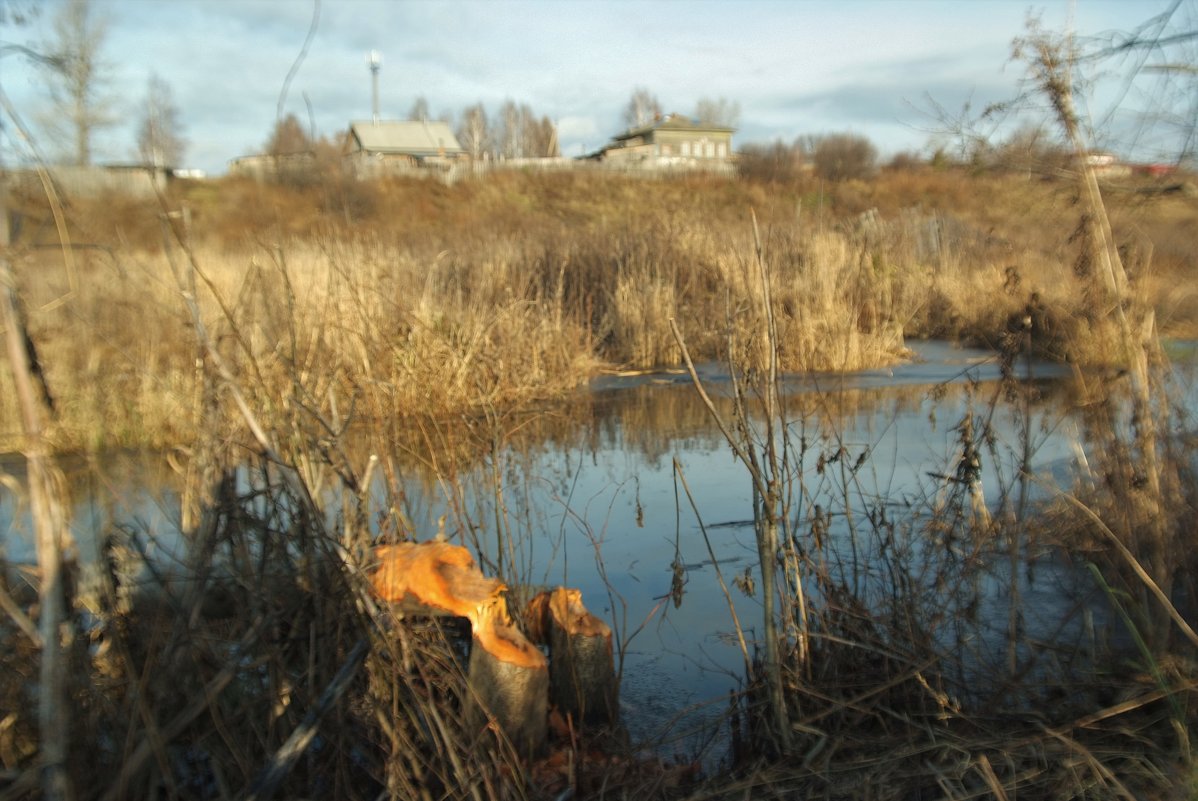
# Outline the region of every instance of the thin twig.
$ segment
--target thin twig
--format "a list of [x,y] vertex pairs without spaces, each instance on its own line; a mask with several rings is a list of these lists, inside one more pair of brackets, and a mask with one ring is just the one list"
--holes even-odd
[[[229,662],[205,686],[200,694],[168,723],[159,730],[162,742],[168,742],[185,730],[187,726],[218,700],[219,695],[245,667],[240,661],[240,657],[258,637],[267,622],[267,618],[263,616],[256,620],[233,648]],[[129,784],[153,754],[155,749],[152,743],[145,738],[125,761],[115,782],[102,797],[102,801],[114,801],[127,795]]]
[[356,674],[368,651],[368,640],[362,639],[357,642],[338,671],[313,705],[309,708],[304,718],[276,753],[250,788],[247,801],[265,801],[273,796],[279,784],[291,770],[315,737],[321,719],[348,688],[351,681]]
[[1191,642],[1198,646],[1198,635],[1176,608],[1169,598],[1126,545],[1120,539],[1102,520],[1096,513],[1071,494],[1052,488],[1056,493],[1087,516],[1103,534],[1107,537],[1144,585],[1163,607],[1166,612]]
[[687,483],[680,461],[675,456],[674,461],[674,471],[680,482],[698,522],[718,582],[727,604],[737,636],[738,642],[745,664],[746,676],[751,672],[751,661],[747,644],[734,603],[723,577],[719,559],[715,556],[706,527],[699,514],[696,502]]

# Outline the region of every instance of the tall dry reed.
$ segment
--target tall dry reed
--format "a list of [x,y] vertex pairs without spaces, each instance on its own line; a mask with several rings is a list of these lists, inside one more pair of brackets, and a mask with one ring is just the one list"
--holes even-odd
[[[502,404],[556,396],[583,383],[599,364],[644,368],[678,363],[667,319],[675,315],[696,359],[723,359],[728,298],[751,298],[753,283],[745,279],[749,211],[760,219],[764,245],[775,265],[782,369],[851,370],[900,358],[905,337],[940,336],[996,345],[1012,323],[1031,313],[1037,324],[1035,344],[1044,354],[1085,363],[1109,354],[1079,312],[1078,283],[1066,245],[1046,229],[1068,210],[1067,189],[1056,184],[935,173],[893,172],[871,184],[780,188],[707,177],[647,182],[620,176],[500,174],[450,187],[424,182],[365,184],[353,190],[370,199],[353,214],[326,204],[321,186],[272,187],[231,180],[193,186],[170,198],[165,212],[189,214],[189,241],[246,339],[236,346],[264,356],[262,378],[278,385],[286,359],[328,381],[356,381],[379,413],[398,415],[427,410],[468,411],[481,399]],[[64,411],[50,440],[62,448],[185,443],[194,433],[195,352],[163,254],[161,209],[137,203],[75,201],[67,223],[74,241],[89,243],[69,263],[47,247],[49,213],[33,197],[19,202],[26,234],[13,251],[15,273]],[[1119,209],[1127,227],[1182,225],[1186,218],[1169,197]],[[1174,322],[1190,307],[1177,295],[1161,300],[1161,313]],[[11,393],[1,393],[0,416],[14,432]],[[288,303],[294,304],[294,332],[279,321]],[[1034,226],[1021,217],[1020,207],[1035,209]]]

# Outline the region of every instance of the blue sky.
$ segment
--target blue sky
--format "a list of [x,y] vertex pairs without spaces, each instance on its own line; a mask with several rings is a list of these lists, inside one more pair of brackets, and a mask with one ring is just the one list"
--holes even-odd
[[[1041,14],[1045,25],[1059,30],[1071,19],[1074,30],[1085,35],[1132,28],[1169,6],[1168,0],[841,0],[435,0],[321,0],[318,32],[289,89],[283,110],[308,121],[307,98],[319,134],[331,134],[371,114],[371,87],[366,55],[373,49],[381,52],[380,103],[383,118],[403,118],[417,96],[425,96],[434,115],[453,113],[481,100],[492,114],[509,97],[556,121],[565,155],[596,149],[622,128],[621,113],[635,87],[644,86],[657,96],[665,110],[690,114],[701,97],[726,97],[742,107],[736,145],[846,130],[870,137],[884,154],[925,147],[936,124],[927,114],[927,97],[954,112],[969,100],[975,109],[1016,95],[1022,68],[1010,62],[1010,41],[1021,33],[1028,11]],[[154,71],[171,86],[188,142],[186,165],[221,174],[231,158],[259,151],[274,125],[282,85],[304,42],[313,14],[314,0],[92,0],[109,24],[103,55],[119,124],[96,137],[96,161],[131,161],[148,77]],[[19,56],[0,60],[0,84],[28,123],[35,125],[46,108],[42,77]],[[33,26],[0,28],[0,41],[34,45],[45,38],[58,2],[46,0]],[[0,136],[0,156],[9,162],[17,156],[8,125]]]

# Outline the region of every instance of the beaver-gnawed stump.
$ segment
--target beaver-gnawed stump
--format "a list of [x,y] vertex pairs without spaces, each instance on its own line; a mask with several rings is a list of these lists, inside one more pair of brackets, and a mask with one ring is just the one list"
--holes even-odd
[[405,615],[449,615],[468,619],[473,631],[467,678],[475,704],[469,713],[480,726],[494,721],[521,755],[531,759],[545,749],[549,704],[580,723],[615,724],[618,717],[618,692],[614,668],[611,629],[583,607],[580,590],[561,588],[541,593],[530,604],[524,622],[534,641],[549,647],[549,659],[512,623],[504,593],[507,588],[499,579],[483,577],[467,548],[436,541],[382,546],[374,549],[375,566],[370,578],[375,594]]

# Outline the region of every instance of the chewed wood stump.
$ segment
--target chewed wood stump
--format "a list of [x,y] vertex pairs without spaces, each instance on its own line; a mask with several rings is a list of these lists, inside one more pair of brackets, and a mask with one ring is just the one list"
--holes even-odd
[[[521,755],[532,759],[545,749],[550,704],[562,715],[582,724],[615,726],[618,719],[618,695],[610,627],[585,609],[579,590],[561,587],[540,593],[528,604],[523,630],[515,625],[508,611],[503,581],[483,576],[467,548],[443,542],[423,542],[375,547],[371,583],[375,594],[405,615],[449,615],[466,619],[471,626],[472,638],[467,679],[476,703],[471,713],[482,723],[494,721]],[[537,645],[548,647],[548,658]]]

